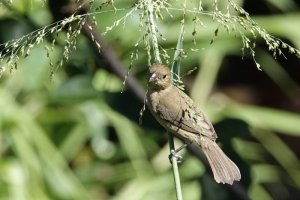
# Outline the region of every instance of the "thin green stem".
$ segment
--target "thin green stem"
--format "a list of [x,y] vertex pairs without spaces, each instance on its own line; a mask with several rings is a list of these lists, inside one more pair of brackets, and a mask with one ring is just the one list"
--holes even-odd
[[[185,13],[184,11],[183,19],[181,25],[181,30],[179,35],[173,62],[171,70],[172,72],[172,82],[175,86],[179,82],[180,76],[180,65],[181,55],[183,44],[184,24]],[[182,200],[183,199],[182,195],[180,179],[177,161],[177,158],[173,156],[171,162],[172,162],[174,179],[176,191],[177,198],[178,200]],[[175,147],[172,134],[170,133],[168,133],[169,138],[168,136],[169,142],[170,152],[173,153],[175,152]]]
[[[156,32],[157,28],[155,20],[153,13],[153,4],[152,0],[148,0],[147,3],[147,14],[149,25],[149,29],[151,37],[153,52],[154,50],[154,55],[155,63],[161,63],[161,61],[159,53],[159,47]],[[177,200],[182,200],[182,193],[181,189],[180,178],[178,168],[177,158],[173,156],[171,159],[173,171],[173,173],[175,185]],[[171,133],[168,133],[170,152],[173,153],[175,152],[175,147],[173,137]],[[176,71],[172,71],[173,76],[176,74],[179,75],[179,69],[176,67]],[[173,66],[175,62],[177,67],[177,65],[178,61],[174,61]],[[178,76],[176,79],[173,78],[172,81],[177,80]],[[177,54],[174,55],[178,58]],[[172,70],[174,69],[172,66]]]
[[[180,179],[178,167],[177,158],[174,156],[172,156],[171,159],[172,164],[173,172],[174,179],[176,192],[177,200],[183,200],[182,195]],[[168,138],[170,150],[171,153],[174,153],[175,151],[175,147],[173,137],[174,136],[170,133],[168,133]]]

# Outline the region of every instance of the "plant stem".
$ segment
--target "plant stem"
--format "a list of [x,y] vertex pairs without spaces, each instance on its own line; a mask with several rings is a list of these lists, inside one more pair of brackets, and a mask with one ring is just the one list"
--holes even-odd
[[[183,200],[182,195],[180,179],[178,167],[177,158],[174,156],[172,156],[171,160],[172,164],[173,172],[174,179],[176,192],[177,200]],[[170,150],[171,153],[175,152],[175,147],[173,137],[174,136],[170,133],[168,133],[168,138]]]
[[[172,72],[172,82],[175,86],[178,83],[180,75],[180,61],[181,57],[180,57],[182,49],[183,44],[184,24],[184,19],[183,17],[181,29],[178,40],[174,57],[174,59],[171,70]],[[173,155],[171,162],[172,160],[173,172],[174,177],[176,192],[177,198],[178,200],[182,200],[183,199],[182,196],[180,179],[177,162],[177,157],[176,159]],[[170,151],[172,154],[175,150],[175,147],[172,134],[170,133],[168,133],[168,135]]]
[[[147,12],[149,24],[150,33],[152,42],[152,49],[153,47],[155,63],[161,63],[161,60],[159,54],[159,49],[157,37],[156,33],[156,29],[157,29],[155,20],[153,14],[153,7],[152,0],[148,0],[147,3]],[[173,156],[171,159],[173,171],[177,200],[183,200],[182,195],[180,179],[178,168],[177,158]],[[175,152],[175,147],[173,137],[171,133],[168,133],[168,138],[170,150],[171,153]],[[178,67],[179,65],[175,60],[174,63],[176,62],[176,65],[174,69],[174,65],[173,63],[172,70],[177,69],[174,71],[172,71],[173,76],[177,76],[177,78],[173,77],[173,80],[177,80],[179,76],[179,69]]]
[[[172,67],[172,81],[175,86],[178,81],[179,77],[180,67],[179,61],[180,61],[179,55],[180,55],[179,51],[181,51],[181,44],[178,44],[182,42],[178,42],[175,53],[174,60]],[[175,156],[173,156],[171,161],[172,161],[173,170],[174,182],[175,180],[176,195],[178,200],[182,200],[182,196],[180,180],[178,168],[177,159]],[[174,136],[170,133],[168,133],[168,135],[170,151],[172,154],[175,150],[175,147],[173,137]],[[181,38],[183,31],[183,27],[181,33],[179,37]],[[179,41],[182,41],[180,38]]]

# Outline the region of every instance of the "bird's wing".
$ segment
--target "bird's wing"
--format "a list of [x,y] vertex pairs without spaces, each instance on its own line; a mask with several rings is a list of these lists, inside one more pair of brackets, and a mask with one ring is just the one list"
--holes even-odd
[[217,137],[217,135],[215,131],[213,126],[208,118],[205,114],[205,113],[200,110],[194,103],[192,99],[182,91],[177,88],[182,98],[185,99],[188,109],[192,111],[191,116],[193,116],[191,120],[190,118],[190,121],[195,121],[196,125],[195,124],[196,129],[201,131],[201,134],[206,136],[212,139],[216,139]]
[[166,95],[167,98],[161,97],[161,101],[157,107],[157,111],[160,117],[161,118],[174,125],[177,127],[189,132],[206,136],[214,140],[217,136],[213,127],[205,115],[200,109],[196,107],[191,99],[183,92],[177,88],[173,87],[169,94]]
[[194,126],[188,121],[186,119],[185,115],[189,115],[189,111],[188,110],[184,110],[178,111],[179,110],[170,109],[170,107],[163,104],[161,104],[157,106],[157,112],[160,118],[166,121],[179,128],[192,133],[195,134],[200,135],[200,132],[194,128]]

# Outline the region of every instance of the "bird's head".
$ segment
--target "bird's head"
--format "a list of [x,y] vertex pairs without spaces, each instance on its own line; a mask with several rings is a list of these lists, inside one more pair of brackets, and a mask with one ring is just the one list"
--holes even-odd
[[149,78],[148,80],[149,88],[155,90],[161,90],[165,89],[171,85],[171,73],[169,68],[164,65],[159,64],[155,64],[149,67]]

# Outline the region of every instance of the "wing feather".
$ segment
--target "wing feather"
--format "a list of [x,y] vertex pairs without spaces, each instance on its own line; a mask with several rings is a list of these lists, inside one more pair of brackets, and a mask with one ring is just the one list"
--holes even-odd
[[196,134],[200,134],[208,137],[214,140],[218,137],[212,125],[208,119],[202,111],[198,107],[194,105],[193,100],[189,97],[183,92],[176,87],[172,87],[172,90],[177,90],[169,92],[171,93],[163,95],[168,97],[167,99],[162,97],[160,100],[162,101],[157,106],[157,113],[161,119],[165,120],[175,126],[189,132]]

